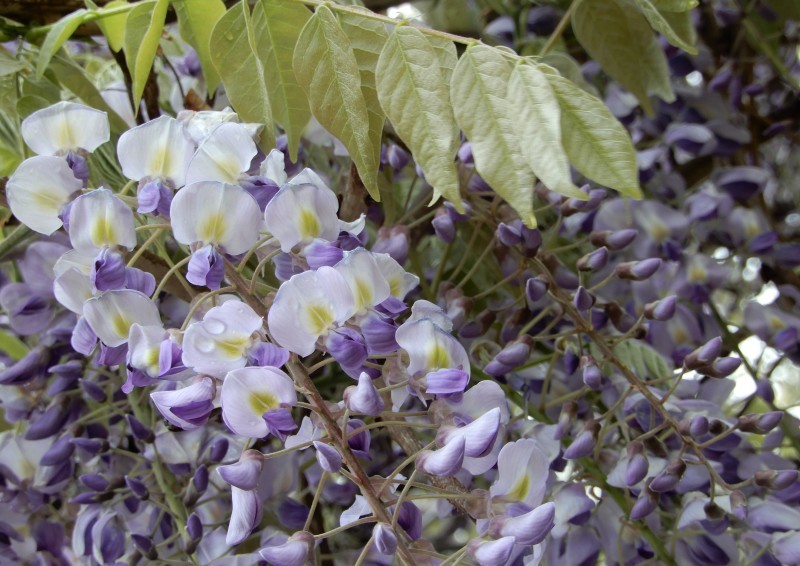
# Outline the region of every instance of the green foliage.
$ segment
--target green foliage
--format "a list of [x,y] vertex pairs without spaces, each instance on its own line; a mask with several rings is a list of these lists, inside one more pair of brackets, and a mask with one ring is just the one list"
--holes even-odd
[[460,143],[458,126],[455,121],[449,94],[440,65],[440,55],[420,30],[407,26],[397,26],[381,53],[377,68],[378,94],[383,109],[394,126],[397,133],[412,152],[434,190],[434,200],[442,195],[463,211],[459,190],[459,180],[454,159]]
[[0,78],[17,72],[25,68],[25,63],[10,56],[4,49],[0,49]]
[[80,9],[62,18],[54,24],[47,34],[40,48],[36,66],[36,77],[41,79],[51,59],[64,43],[75,31],[82,23],[87,10]]
[[560,76],[552,69],[542,66],[542,70],[546,72],[548,80],[559,102],[561,117],[562,142],[568,158],[578,171],[585,176],[626,196],[641,199],[642,195],[638,180],[638,171],[635,151],[627,132],[600,100],[579,88],[573,83]]
[[20,340],[15,336],[8,332],[0,330],[0,352],[2,352],[8,356],[13,360],[18,360],[25,356],[29,352],[29,348]]
[[698,0],[652,0],[652,4],[659,10],[663,12],[684,12],[692,9],[698,6]]
[[288,146],[292,160],[296,160],[301,135],[311,115],[305,93],[297,82],[292,67],[292,57],[301,30],[311,16],[310,10],[298,4],[288,4],[275,0],[262,0],[255,5],[252,19],[254,31],[256,52],[263,64],[264,79],[275,120],[287,134]]
[[265,72],[260,58],[256,55],[253,28],[247,3],[243,2],[235,5],[219,20],[212,32],[210,40],[210,49],[212,60],[225,87],[229,99],[243,120],[265,124],[260,146],[266,153],[274,147],[274,134],[272,113],[269,96],[265,82]]
[[181,37],[195,49],[198,55],[209,92],[214,92],[219,82],[219,77],[212,63],[209,42],[213,28],[225,12],[225,3],[221,0],[172,0],[172,5],[177,13]]
[[170,0],[153,0],[136,4],[130,11],[126,20],[124,42],[125,60],[131,75],[134,112],[138,111],[140,101],[157,52]]
[[452,78],[451,93],[457,123],[471,141],[473,154],[478,173],[514,208],[526,225],[536,227],[536,221],[533,211],[533,186],[535,179],[522,153],[516,131],[514,109],[507,97],[508,85],[513,68],[511,59],[498,49],[478,44],[469,46],[456,65]]
[[[662,34],[671,44],[684,50],[695,56],[698,50],[693,46],[694,41],[688,41],[682,34],[675,30],[668,19],[657,9],[652,0],[635,0],[642,13],[653,28]],[[689,25],[689,28],[694,32],[693,26]],[[680,21],[680,19],[673,16],[676,21]],[[688,16],[688,12],[683,14]],[[685,32],[685,27],[681,30]]]
[[377,182],[377,161],[375,155],[381,149],[372,145],[369,135],[369,114],[361,87],[360,70],[349,39],[328,7],[320,6],[303,29],[293,56],[293,67],[298,81],[307,93],[313,114],[324,128],[342,141],[350,154],[364,184],[371,196],[376,200],[380,199]]
[[[668,377],[674,373],[671,364],[657,351],[647,343],[639,340],[626,339],[616,344],[613,349],[615,355],[640,378],[653,380]],[[602,352],[592,343],[591,348],[592,355],[597,359],[602,359]]]
[[[126,12],[102,18],[97,21],[98,25],[105,36],[111,49],[116,52],[124,47],[125,30],[128,13]],[[124,0],[115,0],[104,5],[106,10],[123,6],[129,4]]]
[[676,99],[671,87],[666,59],[648,22],[637,9],[633,0],[582,0],[573,16],[572,23],[576,37],[592,58],[596,60],[607,73],[638,98],[647,115],[653,115],[653,107],[648,95],[653,93],[669,103]]

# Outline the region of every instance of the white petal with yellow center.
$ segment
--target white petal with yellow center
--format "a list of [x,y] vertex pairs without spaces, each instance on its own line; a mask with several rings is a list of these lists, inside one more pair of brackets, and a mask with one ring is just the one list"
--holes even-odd
[[111,192],[107,189],[98,189],[77,197],[70,210],[70,239],[75,250],[87,256],[92,256],[102,249],[107,247],[122,246],[132,250],[136,244],[136,237],[134,219],[131,209]]
[[23,161],[9,179],[6,186],[6,193],[10,208],[15,217],[34,231],[48,235],[59,229],[63,224],[58,215],[69,200],[71,195],[82,188],[82,182],[75,177],[64,158],[50,156],[35,156]]
[[186,170],[195,150],[194,142],[189,138],[182,123],[168,116],[163,116],[131,129],[121,135],[117,147],[118,158],[124,175],[129,179],[138,180],[146,178],[158,178],[172,181],[178,188],[185,184]]
[[232,122],[224,122],[215,128],[199,146],[188,166],[185,183],[189,184],[199,181],[206,181],[210,180],[228,183],[237,183],[245,171],[249,170],[252,159],[257,155],[257,148],[247,129],[243,125]]
[[137,290],[120,290],[106,291],[88,300],[84,306],[83,313],[89,325],[101,341],[108,346],[114,347],[127,343],[130,330],[133,324],[138,324],[142,326],[161,326],[161,321],[157,306],[148,297]]
[[21,123],[20,132],[27,145],[39,155],[50,155],[63,154],[80,149],[92,152],[100,145],[109,140],[110,134],[107,113],[76,103],[63,101],[32,113]]

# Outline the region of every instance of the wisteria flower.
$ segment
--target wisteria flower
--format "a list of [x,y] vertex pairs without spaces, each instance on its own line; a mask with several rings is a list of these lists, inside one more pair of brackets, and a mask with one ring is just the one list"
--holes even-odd
[[293,407],[297,400],[293,382],[286,374],[277,368],[267,367],[246,367],[229,372],[223,382],[221,393],[222,415],[226,424],[234,433],[251,438],[264,438],[270,431],[269,413]]
[[98,189],[78,197],[72,204],[70,211],[70,239],[75,250],[80,253],[87,256],[93,256],[103,249],[119,246],[132,250],[136,244],[136,237],[133,214],[129,207],[118,198],[108,189]]
[[250,133],[245,126],[234,122],[223,122],[211,131],[198,147],[188,166],[186,173],[186,183],[190,184],[200,181],[216,181],[233,184],[237,183],[245,172],[250,168],[251,161],[257,155],[257,148]]
[[31,114],[21,123],[20,132],[27,145],[38,155],[51,155],[64,156],[71,152],[76,153],[80,151],[91,153],[98,147],[109,140],[110,135],[108,118],[105,112],[73,102],[62,101]]
[[104,292],[86,301],[83,312],[90,327],[101,341],[108,346],[115,347],[127,343],[131,327],[136,323],[142,326],[161,326],[161,319],[157,307],[149,297],[138,291],[132,290],[113,290]]

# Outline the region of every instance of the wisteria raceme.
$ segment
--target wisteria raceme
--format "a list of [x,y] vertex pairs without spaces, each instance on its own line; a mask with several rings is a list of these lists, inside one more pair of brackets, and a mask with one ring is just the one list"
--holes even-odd
[[[153,70],[153,85],[174,89],[132,113],[129,99],[108,95],[45,104],[49,90],[26,83],[15,109],[13,135],[26,152],[7,172],[0,274],[0,563],[39,564],[478,564],[487,566],[557,564],[800,564],[800,432],[796,412],[800,333],[797,158],[791,148],[796,112],[798,26],[774,0],[765,0],[745,9],[716,1],[688,13],[663,1],[653,13],[700,36],[697,56],[663,42],[658,49],[670,69],[675,100],[653,104],[653,113],[590,60],[579,66],[557,41],[577,8],[496,6],[483,36],[540,60],[601,98],[633,138],[644,199],[631,200],[587,178],[570,147],[569,198],[538,182],[532,187],[537,229],[490,182],[476,146],[462,136],[450,153],[461,201],[426,209],[440,182],[400,131],[387,129],[376,163],[381,203],[370,197],[361,164],[313,118],[300,141],[289,113],[276,140],[231,91],[214,90],[206,49],[172,45]],[[784,38],[762,56],[753,16],[782,19]],[[4,71],[38,48],[21,40],[2,49]],[[566,145],[581,120],[562,117],[554,143]],[[105,45],[83,53],[92,66],[110,56]],[[273,3],[263,1],[251,14],[255,28]],[[449,50],[427,70],[445,76]],[[368,96],[370,73],[361,68],[362,87]],[[264,50],[259,33],[244,42]],[[347,29],[354,10],[338,13]],[[83,95],[65,82],[63,94]]]

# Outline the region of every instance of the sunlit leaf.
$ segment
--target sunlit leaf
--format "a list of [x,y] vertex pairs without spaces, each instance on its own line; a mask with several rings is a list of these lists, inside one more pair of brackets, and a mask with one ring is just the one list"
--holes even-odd
[[379,101],[376,83],[376,68],[379,56],[388,38],[385,24],[357,14],[341,12],[338,16],[341,27],[350,40],[359,70],[361,82],[361,89],[367,108],[369,120],[369,142],[373,150],[374,165],[377,170],[379,164],[381,143],[385,118],[383,110]]
[[[125,30],[128,12],[124,12],[116,15],[101,18],[96,21],[98,25],[105,36],[110,48],[117,53],[123,47],[125,34]],[[129,4],[124,0],[115,0],[104,5],[104,11]]]
[[698,6],[699,2],[698,0],[652,0],[652,4],[659,10],[663,12],[683,12],[688,11]]
[[380,150],[371,145],[369,135],[369,115],[361,86],[360,71],[349,40],[331,10],[324,5],[319,7],[303,29],[293,56],[293,67],[299,83],[306,92],[313,114],[324,128],[339,139],[347,149],[367,190],[374,199],[379,200],[375,151]]
[[508,84],[513,69],[511,60],[497,49],[478,44],[467,48],[455,68],[451,84],[451,95],[456,121],[471,142],[477,171],[497,193],[515,209],[525,224],[532,227],[536,227],[536,220],[533,214],[533,187],[535,179],[522,154],[517,140],[513,107],[507,99]]
[[640,199],[642,195],[639,185],[636,155],[627,131],[600,100],[584,91],[546,66],[540,66],[558,99],[561,112],[561,129],[563,146],[569,160],[581,174],[607,187],[612,188],[627,196]]
[[459,146],[459,129],[455,121],[448,90],[444,82],[437,52],[420,31],[410,26],[397,26],[387,42],[380,56],[377,69],[378,93],[382,107],[400,137],[411,150],[416,161],[425,173],[426,179],[434,188],[434,200],[442,195],[463,211],[459,190],[459,181],[454,159]]
[[126,22],[124,44],[125,58],[131,77],[134,110],[138,111],[140,101],[156,55],[166,16],[169,0],[156,0],[136,4],[129,13]]
[[302,28],[311,16],[311,12],[301,4],[284,3],[277,0],[261,0],[254,8],[252,21],[254,33],[256,51],[263,64],[265,75],[265,81],[274,118],[286,133],[291,160],[296,161],[301,135],[311,117],[305,93],[297,82],[292,65],[293,52]]
[[458,60],[458,57],[455,45],[451,40],[438,36],[429,35],[426,38],[434,49],[438,57],[439,65],[445,84],[449,89],[453,72]]
[[36,65],[36,74],[37,78],[41,78],[45,71],[50,60],[53,56],[61,47],[64,43],[75,31],[80,26],[87,11],[84,9],[79,9],[58,20],[48,32],[40,48]]
[[218,22],[211,34],[210,45],[211,57],[225,87],[226,93],[233,107],[243,121],[264,124],[260,146],[266,152],[275,147],[275,138],[271,106],[265,80],[264,68],[255,53],[254,36],[247,2],[242,2],[233,6]]
[[521,153],[535,174],[549,189],[570,197],[584,199],[588,197],[572,183],[567,157],[562,147],[562,140],[559,103],[546,77],[535,65],[520,62],[514,69],[509,80],[508,97],[516,117],[514,123]]
[[194,48],[198,55],[209,93],[213,93],[219,83],[219,77],[212,63],[209,42],[213,28],[225,12],[225,3],[221,0],[173,0],[172,4],[178,16],[179,30],[182,38]]
[[[680,48],[693,55],[698,53],[693,41],[689,41],[671,25],[670,20],[658,10],[651,0],[635,0],[637,4],[647,20],[654,29],[659,32],[673,45]],[[690,15],[686,12],[682,13],[694,33],[694,28],[691,23]]]
[[666,58],[648,22],[637,9],[633,0],[583,0],[575,12],[572,23],[576,37],[592,58],[598,62],[604,71],[637,97],[646,113],[651,116],[654,110],[648,95],[654,94],[668,102],[674,101],[675,96],[672,90]]

